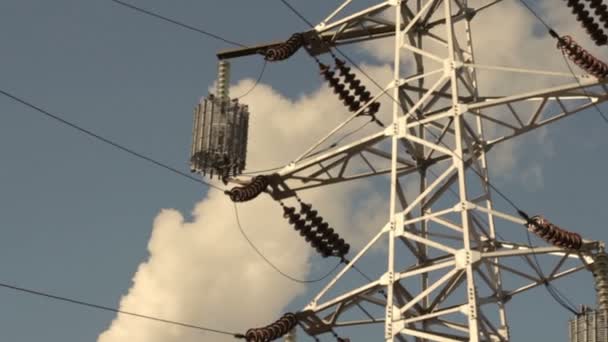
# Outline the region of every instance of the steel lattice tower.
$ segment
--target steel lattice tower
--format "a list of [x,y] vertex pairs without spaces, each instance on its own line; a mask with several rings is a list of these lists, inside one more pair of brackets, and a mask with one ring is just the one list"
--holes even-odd
[[[394,36],[394,78],[373,97],[392,96],[392,118],[386,129],[341,146],[312,155],[313,151],[365,110],[365,106],[279,172],[271,195],[276,199],[286,199],[303,190],[380,175],[390,175],[390,208],[387,221],[374,237],[315,297],[297,316],[307,334],[316,335],[355,325],[384,324],[384,341],[406,341],[408,336],[418,341],[510,341],[506,304],[513,296],[586,268],[603,247],[601,243],[586,240],[582,249],[576,252],[551,245],[540,246],[504,241],[495,227],[495,219],[520,231],[526,221],[512,214],[496,210],[493,198],[496,194],[491,185],[488,173],[488,152],[498,145],[599,104],[608,98],[606,81],[585,75],[526,69],[509,66],[480,65],[475,62],[474,44],[471,23],[485,6],[470,7],[468,0],[387,0],[355,13],[347,13],[352,0],[347,0],[311,31],[306,33],[306,50],[313,55],[323,55],[331,47]],[[555,86],[530,91],[487,95],[478,88],[477,73],[481,72],[514,73],[529,77],[547,77],[559,82]],[[381,240],[387,241],[387,266],[380,276],[350,290],[332,294],[352,269]],[[554,256],[555,262],[549,270],[540,270],[533,261],[532,254]],[[408,195],[404,187],[406,180],[416,179],[419,186],[415,196]],[[507,286],[502,280],[506,274],[519,280],[520,284]],[[520,257],[525,267],[513,267],[506,260]],[[376,315],[363,305],[383,308],[384,315]],[[403,67],[406,58],[413,58],[413,72]],[[404,260],[408,263],[405,267],[398,266]]]

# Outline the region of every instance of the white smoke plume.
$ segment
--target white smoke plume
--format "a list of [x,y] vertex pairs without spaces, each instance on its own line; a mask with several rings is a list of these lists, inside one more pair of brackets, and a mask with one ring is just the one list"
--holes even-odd
[[[206,198],[196,205],[189,222],[179,211],[168,209],[160,212],[154,222],[152,235],[148,245],[149,259],[141,264],[133,279],[133,286],[120,302],[121,309],[178,321],[241,332],[248,327],[263,326],[277,319],[286,305],[305,290],[304,286],[285,279],[272,269],[251,249],[238,230],[232,204],[225,194],[211,190]],[[249,165],[262,168],[284,164],[346,117],[344,108],[330,91],[321,90],[292,102],[267,86],[259,85],[252,94],[243,101],[249,104],[252,114]],[[258,248],[281,269],[292,276],[302,279],[312,276],[309,259],[313,251],[285,222],[279,205],[266,196],[261,196],[254,201],[239,206],[240,218],[244,229]],[[314,204],[329,223],[356,248],[369,237],[369,232],[377,230],[381,217],[354,214],[350,204],[355,192],[367,189],[367,197],[358,205],[370,209],[383,205],[383,201],[366,183],[348,183],[317,191],[313,190],[302,193],[303,199]],[[99,336],[98,342],[156,342],[233,341],[231,336],[220,336],[119,315],[113,322],[109,329]],[[317,267],[314,273],[319,274],[334,266],[337,261],[332,259]],[[248,79],[235,87],[233,93],[243,92],[253,85]]]

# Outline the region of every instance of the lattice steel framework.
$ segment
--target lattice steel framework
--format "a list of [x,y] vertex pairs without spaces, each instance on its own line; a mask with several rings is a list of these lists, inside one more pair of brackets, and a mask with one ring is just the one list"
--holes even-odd
[[[394,36],[394,78],[373,98],[392,97],[392,121],[386,129],[341,146],[314,154],[315,150],[365,110],[365,106],[278,173],[278,180],[271,193],[275,199],[289,198],[298,191],[380,175],[390,175],[390,208],[388,221],[373,238],[298,315],[301,325],[307,334],[316,335],[355,325],[384,324],[384,341],[406,341],[408,336],[420,341],[509,341],[506,304],[513,296],[584,269],[603,246],[599,242],[587,241],[579,252],[552,246],[540,246],[504,241],[496,231],[495,220],[503,220],[502,225],[520,229],[525,222],[519,217],[494,209],[493,190],[489,184],[487,153],[496,146],[601,103],[608,98],[605,81],[590,76],[556,72],[476,64],[471,23],[479,13],[495,4],[471,6],[467,0],[387,0],[355,13],[347,13],[354,0],[347,0],[306,35],[308,52],[314,55],[326,53],[329,47]],[[532,79],[539,76],[559,83],[548,88],[488,96],[479,91],[477,76],[480,71],[490,73],[514,73]],[[348,272],[381,240],[387,241],[387,264],[382,275],[356,288],[341,290],[349,284],[341,284]],[[553,256],[556,262],[546,271],[540,270],[533,261],[532,254]],[[405,190],[406,180],[417,179],[418,188],[414,196]],[[413,68],[403,68],[406,57],[413,59]],[[383,308],[383,315],[376,314],[370,307]],[[505,273],[515,280],[504,283]],[[405,260],[408,266],[397,266]],[[521,260],[517,265],[508,260]]]

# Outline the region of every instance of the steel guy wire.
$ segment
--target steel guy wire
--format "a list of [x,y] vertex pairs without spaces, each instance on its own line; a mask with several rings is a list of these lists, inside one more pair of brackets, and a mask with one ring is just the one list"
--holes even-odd
[[287,274],[280,269],[265,256],[254,243],[253,243],[244,230],[240,221],[237,203],[234,203],[234,209],[237,225],[242,235],[248,243],[253,250],[272,268],[281,275],[286,278],[294,282],[299,283],[307,284],[320,282],[320,281],[324,280],[334,273],[342,263],[342,261],[338,262],[336,266],[332,268],[329,272],[321,277],[316,279],[304,280],[293,277]]
[[104,137],[99,134],[67,120],[40,107],[35,105],[28,101],[10,93],[4,90],[0,89],[0,94],[1,94],[34,110],[62,124],[78,131],[83,134],[102,142],[126,153],[132,156],[143,160],[169,171],[193,181],[223,192],[223,189],[213,184],[204,181],[188,174],[173,167],[158,161],[152,158],[107,138]]
[[242,334],[191,324],[156,317],[123,310],[107,306],[95,304],[88,302],[67,297],[55,295],[45,292],[26,288],[5,283],[0,283],[0,287],[12,290],[19,292],[46,298],[58,301],[96,309],[125,315],[172,325],[204,331],[219,334],[230,335],[236,338],[245,338]]
[[146,9],[118,0],[109,0],[117,4],[134,10],[142,14],[145,14],[165,21],[179,26],[202,34],[207,36],[234,46],[246,48],[247,46],[243,44],[230,40],[218,35],[202,29],[181,22],[164,16]]

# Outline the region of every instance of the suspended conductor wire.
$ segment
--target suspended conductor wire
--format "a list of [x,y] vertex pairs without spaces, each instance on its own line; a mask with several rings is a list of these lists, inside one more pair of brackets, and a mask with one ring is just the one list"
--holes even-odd
[[18,97],[4,90],[0,89],[0,94],[1,94],[32,109],[62,124],[78,131],[81,133],[86,135],[122,151],[132,156],[143,160],[169,171],[198,183],[202,184],[223,192],[224,190],[217,186],[194,177],[177,169],[154,159],[141,153],[137,152],[114,141],[104,137],[90,130],[84,128],[44,109],[35,105],[28,101]]
[[296,9],[287,1],[285,0],[280,0],[284,5],[288,7],[291,11],[303,21],[312,28],[314,29],[314,25],[308,20]]
[[264,75],[267,65],[268,60],[264,60],[261,70],[255,82],[252,87],[243,94],[235,98],[237,99],[241,99],[245,97],[251,93],[258,85],[261,81]]
[[549,26],[547,22],[529,5],[526,0],[520,0],[520,1],[527,9],[530,13],[534,16],[546,27],[549,32],[551,32],[555,33],[551,26]]
[[244,335],[237,333],[221,330],[206,327],[177,321],[160,318],[153,316],[126,311],[112,307],[95,304],[71,298],[55,295],[40,291],[29,289],[4,283],[0,283],[0,287],[45,298],[63,302],[91,308],[125,315],[158,322],[188,328],[219,334],[228,335],[238,338],[244,338]]
[[189,25],[167,17],[161,15],[151,11],[119,0],[109,0],[122,6],[132,9],[140,13],[148,15],[162,20],[179,26],[202,34],[220,41],[222,41],[228,44],[240,47],[246,48],[247,46],[243,44],[224,38],[218,35],[202,29]]
[[526,228],[526,234],[529,245],[532,252],[534,262],[537,268],[537,271],[547,291],[554,299],[561,306],[575,315],[578,315],[579,313],[573,305],[569,305],[568,303],[571,303],[566,297],[562,295],[556,287],[547,280],[543,272],[533,246],[530,235],[530,232]]
[[294,282],[298,283],[307,284],[316,283],[324,280],[334,273],[342,263],[342,261],[338,262],[328,273],[317,279],[304,280],[293,277],[287,274],[280,269],[275,265],[258,249],[245,232],[240,221],[240,219],[237,205],[238,204],[234,203],[234,209],[237,225],[242,235],[246,240],[252,249],[272,268],[281,275],[286,278]]

